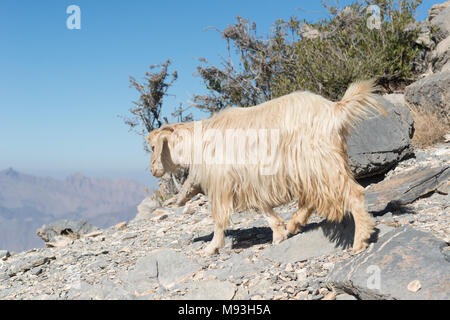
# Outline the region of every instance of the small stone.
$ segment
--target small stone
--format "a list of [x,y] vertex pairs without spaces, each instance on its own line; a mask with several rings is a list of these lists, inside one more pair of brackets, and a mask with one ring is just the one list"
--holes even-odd
[[158,216],[157,216],[152,219],[155,221],[160,221],[164,220],[168,218],[168,215],[167,214],[163,214]]
[[46,242],[46,246],[50,248],[54,247],[55,248],[59,248],[67,246],[73,244],[74,241],[71,238],[62,236],[58,236],[54,238],[54,241],[48,242]]
[[322,300],[336,300],[336,296],[335,292],[331,292],[327,294]]
[[325,296],[328,294],[328,289],[326,288],[320,288],[319,291],[319,293]]
[[187,215],[191,215],[195,213],[195,208],[192,206],[187,206],[182,210],[182,214]]
[[336,296],[336,300],[357,300],[357,298],[351,295],[347,294],[340,294]]
[[102,232],[104,231],[98,230],[100,231],[96,231],[83,235],[87,238],[92,237],[96,237],[104,233]]
[[123,230],[127,228],[127,224],[126,222],[123,222],[116,224],[113,228],[117,230]]
[[169,213],[165,210],[161,209],[158,209],[152,212],[154,213],[152,214],[157,215],[161,215]]
[[41,267],[36,267],[30,270],[30,272],[31,274],[36,276],[42,273],[42,271],[43,271]]
[[10,255],[9,251],[5,250],[0,250],[0,259],[8,258]]
[[297,293],[295,297],[294,298],[294,299],[299,300],[305,300],[307,298],[308,294],[308,292],[307,291],[303,291],[298,293]]
[[421,284],[419,280],[415,280],[411,282],[410,282],[407,287],[408,290],[415,293],[416,292],[420,290],[421,288]]
[[285,271],[288,272],[294,272],[294,269],[291,263],[288,263],[286,266]]

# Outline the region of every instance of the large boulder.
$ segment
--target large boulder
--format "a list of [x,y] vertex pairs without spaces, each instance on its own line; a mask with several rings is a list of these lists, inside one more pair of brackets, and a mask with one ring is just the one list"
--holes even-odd
[[448,257],[448,244],[430,234],[416,230],[408,226],[403,226],[395,229],[379,237],[376,243],[372,244],[362,253],[350,259],[337,263],[327,277],[327,283],[337,291],[351,294],[361,299],[409,299],[432,300],[439,299],[446,300],[450,299],[450,263]]
[[409,109],[405,106],[403,96],[401,95],[386,95],[380,99],[388,113],[388,117],[381,116],[375,116],[360,123],[353,129],[348,139],[348,154],[350,162],[350,167],[357,178],[362,178],[376,175],[387,171],[403,159],[413,154],[413,149],[410,142],[414,132],[413,121]]
[[418,109],[438,112],[445,119],[449,117],[450,109],[450,72],[446,72],[444,71],[428,76],[413,83],[405,88],[405,98],[408,104]]
[[450,5],[448,0],[446,3],[440,5],[440,7],[435,7],[435,12],[430,12],[429,21],[435,32],[433,34],[437,42],[439,42],[443,40],[450,35]]
[[369,212],[376,213],[384,212],[390,208],[394,208],[411,203],[420,197],[435,191],[445,188],[450,178],[450,166],[446,166],[427,168],[420,168],[412,169],[391,178],[370,186],[365,193],[365,197]]

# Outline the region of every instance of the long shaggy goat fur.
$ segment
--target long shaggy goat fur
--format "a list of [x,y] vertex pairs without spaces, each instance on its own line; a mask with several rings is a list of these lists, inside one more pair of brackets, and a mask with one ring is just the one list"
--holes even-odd
[[[226,135],[226,130],[274,130],[278,132],[279,142],[268,151],[276,154],[278,160],[276,168],[271,174],[261,174],[261,169],[266,159],[259,157],[255,163],[212,163],[205,160],[210,156],[211,150],[215,153],[221,151],[222,145],[214,140],[193,141],[197,146],[201,145],[201,162],[191,156],[189,166],[194,179],[206,193],[211,203],[211,208],[215,224],[214,238],[205,250],[209,254],[217,252],[224,244],[224,231],[228,226],[232,212],[250,209],[257,209],[265,215],[273,232],[273,241],[277,243],[287,238],[288,232],[295,232],[299,226],[304,226],[310,216],[314,211],[331,221],[340,222],[348,211],[352,213],[355,223],[354,251],[359,251],[364,249],[373,230],[373,224],[364,204],[364,189],[355,181],[348,164],[346,139],[352,125],[374,111],[386,113],[374,95],[374,83],[370,81],[352,83],[340,102],[333,102],[311,92],[296,92],[267,102],[251,108],[235,108],[227,109],[202,122],[202,136],[212,130]],[[298,199],[299,208],[286,227],[285,222],[273,211],[275,207],[289,202]],[[246,150],[233,150],[238,153]],[[247,149],[253,148],[248,144]]]

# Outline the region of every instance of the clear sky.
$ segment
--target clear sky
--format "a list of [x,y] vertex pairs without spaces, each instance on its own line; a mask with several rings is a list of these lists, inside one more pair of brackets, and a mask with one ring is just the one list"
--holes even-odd
[[[127,115],[132,101],[138,98],[137,90],[129,87],[129,75],[141,81],[149,65],[163,62],[169,57],[173,62],[171,69],[179,72],[179,79],[170,91],[175,97],[166,100],[165,113],[168,117],[178,103],[188,101],[194,93],[204,93],[200,79],[194,76],[199,57],[204,57],[217,65],[220,55],[226,55],[226,44],[217,32],[204,29],[213,25],[222,30],[228,25],[234,23],[237,14],[257,23],[259,34],[269,34],[271,25],[279,18],[287,19],[292,16],[314,21],[326,15],[320,1],[302,0],[229,0],[225,1],[205,0],[178,1],[98,0],[44,0],[40,1],[0,0],[0,170],[10,167],[23,172],[61,178],[70,173],[81,172],[90,176],[129,177],[151,184],[155,182],[148,170],[149,156],[143,151],[141,137],[130,132],[118,115]],[[70,30],[66,27],[67,7],[74,4],[81,8],[81,30]],[[442,1],[424,0],[418,11],[418,19],[424,19],[431,5]],[[197,120],[207,115],[197,112],[193,114]],[[341,7],[352,1],[340,1]]]

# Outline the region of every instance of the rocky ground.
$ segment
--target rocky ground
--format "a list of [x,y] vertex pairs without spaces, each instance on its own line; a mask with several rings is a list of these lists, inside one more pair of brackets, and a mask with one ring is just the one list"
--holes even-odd
[[[202,250],[212,237],[213,223],[206,197],[199,195],[180,208],[157,208],[150,202],[143,203],[135,219],[104,230],[96,230],[80,235],[67,231],[51,243],[52,247],[36,249],[20,253],[0,252],[0,299],[266,299],[318,300],[323,299],[450,299],[450,215],[448,189],[450,154],[450,143],[425,150],[415,150],[416,157],[402,162],[387,174],[385,181],[431,168],[441,168],[439,178],[435,174],[422,180],[433,183],[419,192],[414,184],[416,200],[404,205],[387,206],[388,210],[374,213],[377,227],[373,242],[365,252],[355,255],[350,249],[352,238],[352,224],[349,220],[338,226],[323,222],[316,214],[311,218],[307,227],[300,233],[277,245],[271,245],[272,233],[262,216],[254,212],[235,213],[231,228],[227,231],[226,244],[219,254],[211,257],[202,254]],[[296,203],[276,209],[287,221],[296,210]],[[377,192],[374,198],[379,204],[380,198]],[[377,184],[371,184],[366,189],[370,190]]]

